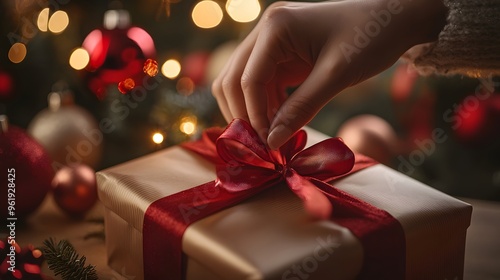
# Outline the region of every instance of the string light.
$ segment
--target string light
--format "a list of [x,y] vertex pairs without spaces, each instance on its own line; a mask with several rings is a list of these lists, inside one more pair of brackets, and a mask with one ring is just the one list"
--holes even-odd
[[90,60],[90,57],[88,53],[85,49],[81,48],[76,48],[72,53],[69,59],[69,63],[71,67],[77,70],[80,70],[85,68],[88,64]]
[[158,64],[156,60],[150,59],[148,59],[144,62],[143,67],[143,72],[149,76],[152,77],[156,76],[158,72]]
[[209,0],[205,0],[198,3],[193,9],[192,13],[192,17],[193,21],[198,27],[207,29],[212,28],[218,25],[221,21],[223,17],[223,13],[221,7],[216,2]]
[[163,134],[162,134],[158,132],[157,132],[155,133],[154,133],[152,137],[152,141],[157,144],[161,144],[164,140],[164,138]]
[[261,7],[258,0],[228,0],[226,3],[226,10],[230,17],[237,22],[241,22],[243,23],[252,21],[256,19],[260,13]]
[[197,120],[195,116],[191,116],[189,117],[185,117],[181,119],[181,123],[179,128],[181,132],[185,133],[183,134],[192,135],[196,130]]
[[162,66],[161,71],[164,76],[170,79],[175,79],[179,74],[181,70],[181,66],[179,62],[177,60],[173,59],[168,59]]
[[21,43],[17,42],[19,43],[14,43],[9,50],[8,55],[9,60],[14,63],[18,63],[22,62],[25,58],[27,53],[27,49],[25,45],[22,43]]
[[69,18],[66,12],[59,10],[54,13],[50,18],[48,24],[48,29],[52,32],[57,34],[62,32],[66,29],[69,24]]
[[37,21],[37,27],[38,27],[40,31],[45,32],[49,31],[48,30],[49,12],[49,8],[45,8],[39,13]]

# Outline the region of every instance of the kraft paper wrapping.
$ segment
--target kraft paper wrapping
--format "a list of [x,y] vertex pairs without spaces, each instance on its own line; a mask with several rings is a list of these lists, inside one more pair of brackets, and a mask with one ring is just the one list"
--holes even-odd
[[[268,190],[246,201],[194,223],[185,232],[182,245],[184,253],[188,256],[187,280],[208,279],[323,279],[327,276],[333,279],[354,279],[362,267],[363,251],[359,242],[348,230],[329,221],[312,221],[304,211],[302,202],[285,185]],[[380,164],[355,173],[333,185],[388,212],[400,221],[405,231],[407,251],[407,279],[462,279],[466,230],[470,222],[472,207]],[[148,206],[157,199],[201,184],[215,179],[214,166],[193,153],[178,147],[172,147],[102,171],[97,173],[99,197],[105,206],[105,226],[108,263],[116,272],[125,271],[136,279],[143,279],[142,246],[142,234],[143,216]],[[322,134],[307,128],[308,146],[327,138]]]

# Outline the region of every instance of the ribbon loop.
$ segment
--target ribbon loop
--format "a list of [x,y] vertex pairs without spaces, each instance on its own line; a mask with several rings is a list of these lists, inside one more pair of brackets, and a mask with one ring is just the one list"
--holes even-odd
[[[226,129],[219,137],[216,142],[217,151],[221,159],[227,162],[234,160],[238,157],[235,152],[244,147],[243,156],[254,154],[259,158],[266,162],[273,162],[266,147],[260,140],[258,135],[246,121],[239,119],[235,119],[227,126],[232,128],[230,129]],[[244,162],[249,159],[245,159],[241,160]]]
[[[216,141],[216,149],[220,157],[225,163],[217,167],[217,185],[231,192],[244,191],[254,187],[271,184],[284,179],[290,188],[303,200],[306,209],[312,216],[325,219],[331,214],[332,208],[326,197],[313,183],[309,182],[310,178],[321,180],[338,176],[349,172],[354,164],[354,153],[338,138],[334,138],[323,141],[304,150],[307,138],[305,131],[301,130],[292,137],[278,152],[269,150],[248,123],[240,119],[235,119]],[[239,172],[235,171],[239,168]]]
[[337,176],[347,173],[353,168],[355,159],[353,152],[347,147],[339,137],[325,140],[299,152],[294,156],[289,164],[289,166],[297,171],[300,175],[315,178],[323,181],[327,181]]
[[279,150],[281,154],[289,157],[289,158],[285,158],[287,163],[291,160],[291,157],[298,153],[304,149],[307,141],[307,135],[305,131],[304,130],[300,130],[288,141],[282,146]]

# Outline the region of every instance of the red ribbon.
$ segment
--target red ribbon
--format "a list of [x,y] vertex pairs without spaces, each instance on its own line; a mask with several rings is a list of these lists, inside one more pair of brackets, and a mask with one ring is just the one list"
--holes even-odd
[[359,278],[370,279],[405,279],[405,236],[400,223],[388,213],[335,188],[326,182],[344,177],[357,171],[375,164],[373,160],[361,155],[356,155],[338,138],[330,138],[305,149],[307,134],[302,130],[297,133],[278,151],[271,151],[260,141],[258,136],[248,123],[242,120],[236,119],[224,130],[215,128],[206,130],[201,140],[181,145],[186,149],[196,152],[216,165],[217,176],[216,180],[157,200],[150,205],[145,214],[143,226],[143,258],[145,279],[184,279],[184,257],[182,253],[182,235],[190,224],[221,210],[236,204],[270,187],[286,182],[290,189],[301,198],[307,211],[317,218],[328,219],[349,229],[362,243],[364,250],[364,262]]

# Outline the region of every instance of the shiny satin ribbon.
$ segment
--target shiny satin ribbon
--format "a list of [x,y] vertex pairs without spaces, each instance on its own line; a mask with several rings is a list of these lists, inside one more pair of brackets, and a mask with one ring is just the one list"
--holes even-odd
[[145,279],[183,279],[185,257],[182,252],[182,235],[189,225],[214,213],[238,203],[268,188],[284,182],[304,203],[305,208],[313,217],[330,220],[349,229],[360,241],[364,250],[364,262],[359,278],[372,279],[405,279],[405,236],[400,223],[388,213],[335,188],[327,182],[344,177],[376,163],[369,158],[355,154],[338,138],[331,138],[304,149],[307,137],[305,131],[299,131],[278,151],[269,150],[260,140],[257,134],[247,122],[236,118],[225,130],[215,128],[206,130],[201,140],[181,145],[186,149],[193,151],[216,165],[217,180],[165,197],[154,202],[146,210],[143,226],[143,258]]

